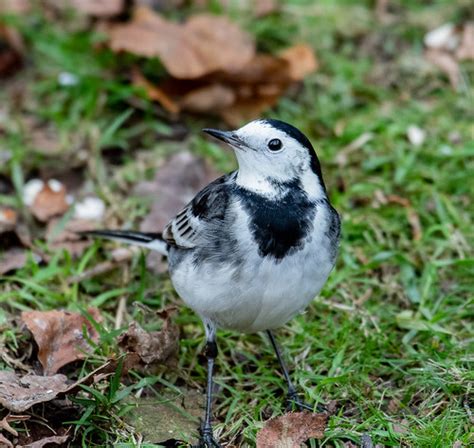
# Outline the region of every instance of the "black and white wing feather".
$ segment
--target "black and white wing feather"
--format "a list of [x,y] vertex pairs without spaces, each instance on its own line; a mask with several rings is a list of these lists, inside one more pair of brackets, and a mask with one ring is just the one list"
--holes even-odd
[[232,180],[234,173],[220,177],[211,183],[198,193],[192,201],[186,205],[184,209],[166,226],[163,232],[163,239],[171,246],[186,249],[190,249],[206,245],[215,230],[215,226],[221,224],[225,218],[230,196],[230,191],[232,187]]

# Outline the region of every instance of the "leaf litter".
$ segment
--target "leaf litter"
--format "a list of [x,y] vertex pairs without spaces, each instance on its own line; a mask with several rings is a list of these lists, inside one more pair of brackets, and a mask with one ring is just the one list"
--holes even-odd
[[312,438],[323,439],[328,418],[328,414],[322,413],[317,414],[306,412],[292,412],[279,417],[274,418],[267,421],[262,429],[257,433],[257,448],[298,448],[306,441]]
[[[21,319],[33,336],[38,346],[38,358],[42,366],[45,375],[50,375],[55,373],[62,367],[72,362],[83,359],[93,350],[89,341],[97,343],[99,339],[99,334],[88,319],[80,313],[60,310],[52,310],[50,311],[26,311],[21,314]],[[93,307],[87,311],[96,322],[102,321],[99,311]]]
[[180,329],[171,319],[171,315],[177,309],[174,307],[163,310],[158,313],[163,321],[162,329],[158,331],[146,331],[135,321],[131,322],[126,332],[121,335],[118,340],[119,346],[124,350],[130,353],[136,353],[143,364],[164,364],[172,357],[178,354]]
[[174,116],[183,111],[201,114],[219,115],[230,125],[237,125],[244,120],[257,117],[261,112],[275,104],[280,96],[286,92],[289,86],[300,81],[319,67],[313,50],[307,44],[299,44],[284,50],[277,55],[258,53],[254,39],[226,17],[207,14],[195,14],[182,24],[170,21],[146,6],[136,6],[131,20],[126,23],[101,24],[109,38],[109,47],[118,53],[124,51],[147,58],[158,57],[170,76],[157,83],[150,81],[135,67],[131,68],[132,84],[143,89],[150,99],[159,102],[167,112]]

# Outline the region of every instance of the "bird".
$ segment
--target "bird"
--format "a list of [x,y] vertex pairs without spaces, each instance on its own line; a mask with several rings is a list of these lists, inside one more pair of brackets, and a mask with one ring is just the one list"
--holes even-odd
[[174,217],[160,233],[147,233],[124,230],[99,230],[82,232],[90,236],[100,237],[137,245],[156,251],[167,257],[172,284],[182,300],[200,316],[204,326],[206,341],[204,352],[207,360],[207,383],[205,413],[200,429],[200,447],[219,447],[211,425],[214,363],[218,353],[216,333],[219,328],[245,333],[266,332],[274,349],[288,387],[287,400],[302,409],[309,407],[300,398],[292,381],[273,333],[298,314],[303,312],[323,287],[336,262],[341,232],[341,221],[338,213],[330,203],[317,155],[309,139],[296,127],[280,120],[268,118],[255,120],[233,131],[205,128],[203,132],[225,143],[234,151],[238,166],[236,170],[220,177],[205,187]]

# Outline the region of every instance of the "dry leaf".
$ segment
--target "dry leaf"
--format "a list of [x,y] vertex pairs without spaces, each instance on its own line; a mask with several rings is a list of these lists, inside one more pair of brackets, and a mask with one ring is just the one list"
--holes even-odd
[[26,264],[28,257],[28,252],[22,248],[15,247],[4,251],[0,254],[0,275],[3,275],[11,271],[22,268]]
[[236,96],[233,90],[229,87],[215,83],[193,90],[184,96],[180,101],[180,105],[182,109],[192,112],[203,113],[215,112],[217,113],[221,110],[230,106],[234,103]]
[[158,57],[171,75],[180,79],[194,79],[219,70],[237,70],[244,66],[253,56],[255,52],[255,46],[251,37],[237,26],[225,17],[206,14],[193,15],[185,24],[180,24],[169,21],[146,7],[138,5],[135,9],[132,21],[126,24],[112,26],[108,32],[110,39],[110,47],[115,51],[127,51],[140,56],[151,57]]
[[[168,223],[198,192],[219,175],[212,166],[206,163],[203,159],[186,152],[173,155],[157,170],[154,181],[138,183],[134,194],[150,196],[154,199],[149,213],[141,223],[140,230],[144,232],[161,232]],[[166,266],[162,256],[156,252],[150,252],[147,257],[147,265],[149,269],[156,273],[166,272]]]
[[13,448],[14,446],[7,438],[0,433],[0,448]]
[[69,437],[69,435],[65,435],[61,436],[52,436],[46,437],[28,444],[23,446],[23,448],[42,448],[49,444],[61,445],[65,443]]
[[173,116],[179,113],[180,109],[178,104],[167,94],[159,87],[154,85],[144,77],[138,69],[134,68],[132,71],[132,84],[136,86],[144,89],[148,97],[148,98],[161,104],[165,110],[169,112]]
[[0,234],[6,232],[10,231],[14,229],[18,219],[17,213],[14,209],[6,207],[0,207]]
[[136,353],[144,364],[159,363],[163,363],[178,352],[179,344],[179,327],[171,321],[168,310],[164,310],[163,317],[164,321],[162,329],[158,331],[147,332],[136,322],[132,322],[126,332],[119,337],[118,342],[120,347],[128,352]]
[[280,417],[274,418],[266,422],[264,427],[257,433],[257,448],[299,448],[307,439],[314,438],[323,439],[328,417],[327,414],[317,414],[306,412],[298,412],[294,413],[288,413]]
[[52,400],[59,394],[67,391],[69,387],[67,377],[60,374],[49,376],[27,375],[20,377],[15,373],[10,371],[0,371],[0,404],[6,408],[14,412],[22,412],[28,409],[35,404]]
[[225,120],[227,124],[233,127],[239,127],[242,123],[247,122],[260,116],[262,112],[273,106],[277,103],[279,96],[273,96],[255,97],[252,99],[240,99],[230,108],[221,112],[221,116]]
[[456,52],[456,56],[458,60],[474,60],[474,22],[469,22],[464,25],[459,46]]
[[426,59],[438,67],[441,71],[445,73],[449,79],[450,83],[453,88],[457,88],[461,79],[461,75],[458,63],[452,54],[444,51],[438,50],[426,50],[425,55]]
[[314,52],[311,47],[305,44],[299,44],[284,50],[280,53],[280,57],[289,63],[289,76],[292,81],[301,81],[309,74],[317,70],[318,68],[318,63]]
[[93,230],[97,228],[97,222],[83,219],[73,219],[68,221],[63,228],[60,227],[62,223],[60,220],[53,219],[48,223],[46,231],[46,239],[51,250],[56,251],[65,249],[74,257],[79,257],[84,251],[84,250],[92,245],[92,241],[83,238],[77,233],[84,231]]
[[[80,359],[84,359],[91,350],[88,339],[97,342],[99,338],[99,335],[87,318],[78,313],[54,310],[52,311],[31,311],[22,313],[21,318],[33,336],[39,348],[38,354],[38,358],[43,367],[45,375],[50,375],[58,371],[60,368],[69,363]],[[94,320],[99,322],[102,320],[98,310],[94,308],[88,310]],[[86,334],[86,339],[84,336],[84,330]]]
[[125,2],[124,0],[68,0],[73,8],[85,14],[96,17],[108,17],[120,14],[124,10]]
[[143,182],[137,185],[135,193],[141,195],[148,195],[154,198],[151,210],[149,214],[141,224],[140,230],[146,232],[160,232],[168,223],[198,192],[219,175],[204,159],[195,156],[188,152],[183,152],[174,155],[167,160],[156,172],[155,179],[151,182]]
[[44,184],[43,187],[35,196],[30,210],[37,219],[43,222],[47,222],[52,218],[63,214],[68,210],[69,206],[66,197],[66,188],[59,182],[54,180],[50,180]]

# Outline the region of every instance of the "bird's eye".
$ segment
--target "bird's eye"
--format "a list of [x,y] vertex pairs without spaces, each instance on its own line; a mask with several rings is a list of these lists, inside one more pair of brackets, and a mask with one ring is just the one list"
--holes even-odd
[[281,149],[282,148],[282,144],[281,140],[277,139],[273,139],[268,142],[268,148],[272,151],[277,151]]

